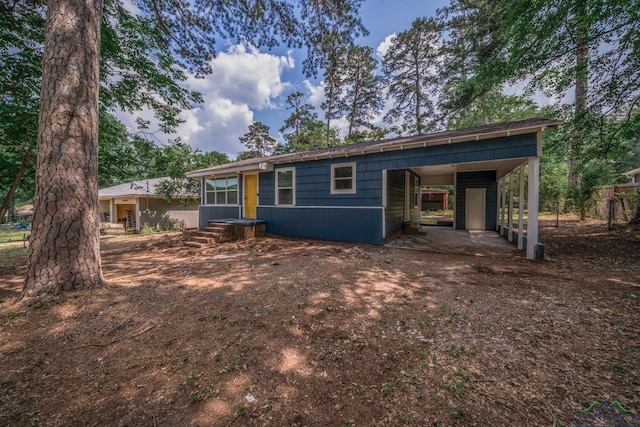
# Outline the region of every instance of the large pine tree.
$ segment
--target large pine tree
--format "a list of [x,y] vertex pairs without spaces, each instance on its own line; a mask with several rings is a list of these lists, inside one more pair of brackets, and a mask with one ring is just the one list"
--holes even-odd
[[403,129],[411,133],[422,134],[434,128],[436,123],[434,104],[432,97],[437,96],[437,66],[439,34],[435,23],[432,19],[418,18],[412,24],[411,28],[400,33],[396,36],[383,58],[383,67],[385,79],[388,86],[388,95],[393,101],[393,106],[384,119],[390,123],[402,122]]
[[[65,289],[77,289],[99,285],[102,281],[99,247],[98,186],[98,95],[99,91],[102,8],[102,0],[51,0],[47,5],[47,23],[44,52],[38,139],[38,154],[34,222],[23,297],[36,297],[53,294]],[[162,47],[175,54],[161,56],[159,65],[171,65],[174,60],[187,69],[199,73],[211,72],[209,60],[214,53],[214,34],[236,38],[245,37],[258,46],[273,46],[283,41],[289,45],[306,46],[308,51],[307,71],[311,71],[323,52],[319,49],[326,34],[335,33],[347,43],[355,35],[366,33],[357,15],[361,0],[299,1],[274,0],[256,7],[245,1],[229,2],[221,0],[186,2],[175,2],[167,0],[142,0],[137,3],[144,15],[154,18],[157,25],[152,34],[163,34],[165,43]],[[122,75],[122,82],[132,85],[136,82]]]
[[362,127],[373,129],[371,121],[383,107],[384,101],[382,94],[380,77],[375,74],[378,64],[371,47],[359,46],[351,46],[347,52],[342,73],[343,77],[344,92],[341,98],[341,106],[346,115],[349,124],[347,137],[351,136],[353,132]]

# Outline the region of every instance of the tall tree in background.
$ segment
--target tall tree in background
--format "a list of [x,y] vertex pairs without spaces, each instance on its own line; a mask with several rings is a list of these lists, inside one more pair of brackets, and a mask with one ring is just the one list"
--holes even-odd
[[[16,195],[24,178],[33,176],[35,170],[37,126],[37,109],[6,103],[0,103],[0,193],[2,198],[0,202],[0,220],[4,218]],[[29,179],[31,186],[34,180]]]
[[325,58],[322,64],[324,70],[323,85],[325,98],[321,105],[321,107],[325,114],[327,143],[327,146],[331,146],[330,142],[328,138],[332,131],[331,124],[332,120],[339,118],[342,114],[340,107],[340,100],[342,96],[344,80],[342,71],[344,67],[344,64],[347,48],[341,40],[335,35],[331,35],[326,41],[324,45],[325,53]]
[[[492,4],[500,17],[496,25],[486,27],[490,32],[484,40],[490,41],[477,47],[470,44],[465,45],[468,55],[485,59],[474,64],[467,77],[458,84],[452,99],[460,105],[507,83],[526,82],[530,92],[541,90],[559,104],[558,110],[567,121],[563,129],[567,145],[568,186],[576,186],[582,171],[593,161],[602,161],[617,150],[610,148],[625,144],[625,129],[637,128],[640,118],[636,112],[640,97],[640,2],[636,0],[629,2],[590,0],[510,2],[505,0],[479,1],[468,2],[455,1],[460,7],[446,18],[449,23],[469,12],[468,7],[482,16],[482,5]],[[604,157],[592,160],[591,153]]]
[[342,73],[343,79],[344,92],[340,103],[349,123],[347,137],[360,127],[373,128],[371,121],[375,116],[383,108],[384,102],[381,89],[380,77],[375,74],[378,64],[371,47],[359,46],[354,45],[349,48],[347,52]]
[[[496,55],[503,43],[500,28],[501,23],[505,18],[508,7],[502,0],[452,0],[448,6],[438,10],[438,25],[444,36],[440,50],[441,61],[439,65],[439,84],[441,88],[439,108],[445,116],[454,115],[464,122],[467,109],[474,109],[479,104],[487,103],[480,98],[503,92],[500,88],[484,87],[472,79],[476,69]],[[475,107],[470,104],[476,103]]]
[[385,121],[392,123],[402,121],[405,129],[411,133],[421,134],[434,129],[436,125],[434,104],[430,96],[436,95],[438,46],[439,35],[435,21],[425,18],[418,18],[412,24],[411,28],[398,34],[392,42],[382,61],[385,80],[388,86],[388,96],[392,99],[393,107],[386,115]]
[[157,177],[167,177],[156,184],[156,189],[157,193],[163,195],[167,200],[171,200],[175,196],[189,197],[195,200],[199,200],[200,190],[200,180],[187,178],[184,176],[187,172],[230,162],[228,155],[214,151],[206,153],[202,153],[199,149],[194,149],[190,146],[177,138],[156,151],[155,168]]
[[[88,288],[102,283],[99,248],[98,185],[98,96],[100,71],[108,71],[100,63],[102,1],[52,0],[47,4],[47,22],[44,52],[38,137],[38,157],[36,177],[35,215],[23,297],[36,297],[56,293],[64,289]],[[289,45],[306,46],[309,52],[308,65],[322,52],[317,49],[325,34],[338,33],[346,41],[365,32],[357,15],[361,0],[319,1],[303,0],[293,3],[275,0],[257,5],[246,1],[232,2],[221,0],[176,3],[168,0],[143,0],[137,3],[145,16],[155,17],[155,34],[162,34],[165,43],[160,50],[174,53],[160,56],[160,65],[173,66],[174,61],[188,70],[201,74],[211,71],[209,61],[214,53],[214,34],[233,37],[244,36],[255,45],[271,47],[282,41]],[[145,99],[151,103],[159,93],[151,94]],[[132,79],[123,78],[124,86],[132,84]]]
[[276,145],[276,139],[270,136],[268,126],[260,122],[256,122],[249,125],[249,131],[238,139],[248,148],[248,152],[251,155],[245,155],[246,157],[260,157],[272,154]]
[[539,116],[539,109],[536,103],[525,97],[513,95],[506,95],[498,90],[494,90],[477,98],[462,109],[455,111],[450,111],[446,119],[446,126],[448,130],[452,130],[517,120],[536,117]]
[[[298,91],[288,95],[286,99],[287,109],[291,111],[291,115],[286,119],[284,124],[279,130],[293,151],[298,151],[311,148],[313,143],[308,139],[312,132],[312,126],[317,120],[317,114],[314,110],[313,106],[307,103],[303,103],[303,93]],[[290,129],[290,132],[285,132]]]

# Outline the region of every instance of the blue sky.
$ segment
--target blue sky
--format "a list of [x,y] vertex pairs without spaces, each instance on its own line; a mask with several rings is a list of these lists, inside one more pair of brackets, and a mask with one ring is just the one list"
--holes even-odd
[[[197,109],[183,112],[184,123],[174,135],[155,134],[157,144],[162,144],[177,137],[204,152],[216,150],[234,157],[246,148],[239,142],[239,137],[246,133],[250,124],[255,121],[260,121],[270,126],[270,134],[281,141],[279,129],[290,112],[285,109],[285,97],[292,92],[299,91],[305,94],[306,102],[316,106],[319,117],[324,116],[319,108],[323,98],[321,75],[314,79],[308,79],[301,73],[305,52],[281,47],[271,50],[258,50],[250,46],[240,45],[220,39],[218,57],[212,61],[213,73],[204,79],[189,78],[184,84],[187,88],[201,92],[205,102]],[[357,44],[370,46],[377,52],[383,51],[392,35],[408,29],[415,18],[435,15],[436,9],[446,5],[448,1],[402,0],[364,0],[360,16],[371,35],[357,40]],[[134,116],[121,113],[118,117],[134,131]],[[138,114],[152,121],[152,115],[149,111]],[[338,121],[337,126],[345,124]]]

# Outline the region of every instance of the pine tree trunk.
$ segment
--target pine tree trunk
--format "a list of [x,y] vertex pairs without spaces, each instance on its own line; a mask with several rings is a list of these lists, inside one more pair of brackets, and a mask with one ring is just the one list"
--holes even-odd
[[98,186],[97,181],[98,153],[98,111],[100,24],[102,13],[102,0],[50,0],[48,4],[38,136],[38,154],[33,228],[31,236],[27,272],[22,297],[44,297],[65,290],[87,288],[101,284],[103,280],[99,248]]

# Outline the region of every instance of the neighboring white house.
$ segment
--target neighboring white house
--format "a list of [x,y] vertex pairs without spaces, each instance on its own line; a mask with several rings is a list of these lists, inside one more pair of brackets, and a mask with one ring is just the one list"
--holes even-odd
[[185,197],[173,197],[170,203],[163,195],[157,194],[155,187],[161,181],[169,178],[155,178],[131,182],[99,190],[99,207],[101,222],[105,224],[117,224],[127,229],[140,230],[142,226],[147,225],[154,227],[163,228],[171,221],[176,225],[182,228],[198,227],[198,208],[199,200],[195,200]]
[[625,175],[631,177],[633,183],[640,184],[640,168],[636,168],[638,169],[635,169],[625,173]]

